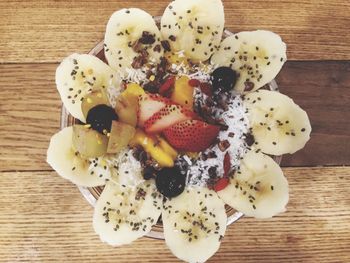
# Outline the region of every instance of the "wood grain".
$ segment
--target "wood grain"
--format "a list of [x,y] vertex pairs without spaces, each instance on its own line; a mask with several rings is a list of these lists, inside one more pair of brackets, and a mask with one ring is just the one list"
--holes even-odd
[[[127,246],[114,248],[102,243],[93,231],[91,224],[93,210],[82,197],[77,188],[57,175],[53,172],[2,172],[0,178],[0,191],[2,195],[0,202],[0,262],[141,262],[179,262],[170,252],[163,241],[143,238]],[[350,167],[347,168],[289,168],[284,170],[290,184],[290,200],[287,213],[269,220],[259,220],[244,218],[228,228],[220,249],[209,262],[311,262],[350,262]]]
[[[50,168],[45,161],[47,149],[50,137],[59,130],[60,112],[61,103],[54,82],[54,75],[56,64],[24,64],[20,65],[0,65],[0,116],[0,171],[25,170],[46,170]],[[350,165],[350,159],[350,106],[350,62],[288,62],[277,79],[282,92],[290,96],[308,112],[313,128],[312,138],[304,149],[293,155],[286,155],[282,163],[286,166]]]
[[61,102],[54,83],[54,76],[57,65],[49,64],[36,65],[28,64],[0,65],[0,150],[0,170],[35,170],[50,169],[45,161],[46,157],[46,151],[50,138],[49,134],[53,134],[59,130],[60,118]]
[[[73,52],[86,53],[103,38],[105,27],[109,17],[114,11],[124,7],[139,7],[154,15],[161,15],[169,0],[141,1],[136,0],[68,1],[48,0],[0,1],[0,235],[0,262],[12,263],[23,262],[178,262],[161,240],[142,238],[130,245],[114,248],[102,243],[93,231],[91,222],[93,210],[83,198],[76,187],[56,174],[45,162],[47,149],[50,137],[59,130],[61,102],[55,88],[54,77],[56,66],[64,57]],[[277,78],[280,90],[291,97],[308,112],[313,128],[312,137],[304,149],[293,155],[284,156],[282,166],[301,166],[350,165],[350,15],[350,2],[346,0],[299,0],[267,1],[223,0],[225,8],[226,27],[233,32],[244,30],[267,29],[279,33],[288,45],[288,62]],[[290,200],[287,212],[270,220],[259,220],[244,218],[229,227],[220,249],[208,262],[325,263],[331,262],[344,263],[350,262],[350,167],[283,168],[290,185]]]
[[289,96],[308,113],[313,130],[310,139],[305,148],[294,154],[290,155],[284,155],[282,163],[283,166],[308,166],[331,165],[350,165],[350,70],[350,61],[342,62],[322,61],[324,62],[288,62],[277,77],[277,82],[282,93]]
[[[125,7],[139,7],[154,15],[161,15],[169,1],[161,0],[152,1],[120,0],[96,1],[92,0],[80,1],[57,1],[53,0],[43,1],[31,0],[27,1],[12,0],[0,2],[0,63],[31,62],[57,62],[69,54],[75,52],[86,53],[99,41],[103,38],[105,27],[110,15],[116,10]],[[325,0],[296,0],[277,1],[273,0],[263,1],[256,0],[250,1],[238,0],[234,1],[224,0],[226,22],[225,26],[235,32],[245,30],[268,29],[280,34],[288,45],[288,57],[292,60],[350,60],[350,36],[348,32],[350,24],[350,2],[346,0],[329,1]]]

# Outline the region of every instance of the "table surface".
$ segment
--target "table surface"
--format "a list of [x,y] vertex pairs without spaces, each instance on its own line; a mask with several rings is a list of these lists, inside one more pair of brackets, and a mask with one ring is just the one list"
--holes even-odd
[[[61,104],[54,82],[55,69],[62,58],[73,52],[86,53],[103,38],[106,23],[112,12],[123,7],[141,7],[153,15],[161,15],[168,1],[124,1],[120,0],[102,1],[89,0],[81,1],[19,1],[0,1],[0,194],[0,262],[177,262],[176,258],[169,252],[163,241],[142,238],[130,245],[114,248],[100,242],[91,227],[92,209],[80,194],[77,188],[57,175],[45,162],[46,151],[51,135],[59,130]],[[288,45],[288,61],[277,78],[281,91],[291,97],[308,112],[313,128],[311,139],[305,148],[292,156],[283,156],[283,170],[290,184],[290,199],[287,212],[270,220],[259,220],[244,218],[229,227],[220,249],[209,261],[214,262],[350,262],[350,26],[350,2],[346,0],[289,0],[245,1],[224,1],[227,28],[232,31],[268,29],[280,34]]]

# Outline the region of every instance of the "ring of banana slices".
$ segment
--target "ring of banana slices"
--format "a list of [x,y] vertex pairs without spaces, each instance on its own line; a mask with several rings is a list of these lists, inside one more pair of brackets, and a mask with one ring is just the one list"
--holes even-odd
[[[113,246],[128,244],[150,232],[152,227],[162,218],[165,242],[173,254],[180,259],[189,262],[205,262],[218,250],[225,233],[227,221],[225,204],[249,217],[269,218],[285,211],[289,195],[288,183],[280,167],[270,156],[293,153],[303,148],[310,137],[311,127],[307,114],[288,96],[265,88],[277,75],[286,61],[286,45],[278,34],[263,30],[236,33],[222,40],[224,25],[224,12],[221,0],[176,0],[168,4],[161,19],[160,26],[156,24],[151,15],[137,8],[121,9],[111,16],[106,29],[104,51],[107,63],[91,55],[74,53],[63,60],[56,71],[56,85],[64,106],[72,116],[83,123],[62,129],[51,138],[47,153],[47,161],[59,175],[77,185],[86,187],[105,186],[96,204],[93,217],[93,228],[103,241]],[[246,122],[245,127],[253,139],[252,143],[244,143],[240,155],[231,156],[235,146],[225,141],[217,146],[225,158],[216,155],[217,162],[224,160],[222,174],[216,173],[219,179],[213,188],[208,184],[191,185],[174,177],[169,179],[171,184],[176,184],[179,188],[173,196],[159,190],[161,176],[167,177],[180,156],[192,160],[187,165],[194,165],[193,158],[209,151],[200,149],[195,153],[188,153],[188,143],[180,143],[185,139],[198,129],[206,130],[205,136],[195,137],[196,149],[203,145],[210,150],[215,140],[203,144],[213,134],[213,139],[221,139],[223,130],[188,110],[188,101],[195,103],[194,94],[203,86],[224,85],[228,80],[232,85],[231,90],[224,94],[240,99],[239,106]],[[136,152],[135,146],[143,149],[148,157],[146,161],[169,172],[145,177],[146,169]],[[209,76],[218,68],[235,73],[234,78],[224,74],[217,81]],[[169,79],[162,69],[163,61],[170,61],[170,71],[176,76]],[[158,73],[164,81],[157,92],[150,91],[158,79]],[[215,96],[225,88],[221,88],[216,91],[202,90],[206,97]],[[189,92],[175,82],[178,78],[190,88],[195,87]],[[198,80],[191,79],[194,73],[203,77]],[[112,120],[110,127],[105,126],[105,119]],[[173,95],[169,95],[169,86],[173,88]],[[185,137],[178,133],[186,129]],[[99,122],[96,116],[100,116],[104,120]],[[173,126],[164,130],[170,122]],[[203,79],[207,80],[206,85],[202,85]],[[157,135],[153,131],[164,131]],[[227,155],[232,159],[227,162]],[[230,138],[236,136],[231,132]]]

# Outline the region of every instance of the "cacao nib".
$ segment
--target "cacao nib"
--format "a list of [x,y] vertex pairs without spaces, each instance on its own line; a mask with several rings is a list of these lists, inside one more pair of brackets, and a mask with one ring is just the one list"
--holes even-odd
[[140,52],[141,56],[145,57],[146,59],[148,57],[149,53],[144,49],[143,48]]
[[251,91],[254,87],[254,83],[249,81],[245,81],[247,82],[244,82],[245,87],[244,90],[245,91]]
[[215,152],[214,151],[210,151],[208,154],[208,158],[210,159],[211,158],[217,158],[217,156]]
[[153,48],[153,51],[160,53],[161,51],[161,47],[159,44],[157,45]]
[[170,40],[174,42],[175,40],[176,42],[176,37],[174,35],[170,35],[169,38]]
[[137,41],[132,45],[132,49],[137,53],[140,53],[143,48],[141,43],[138,41]]
[[138,69],[142,67],[143,65],[147,63],[147,61],[146,57],[145,57],[141,55],[140,55],[136,57],[135,57],[131,65],[134,69]]
[[254,145],[252,144],[255,142],[255,138],[254,137],[251,133],[247,133],[246,135],[245,133],[245,141],[248,146]]
[[219,149],[223,152],[230,147],[230,144],[228,140],[223,140],[225,141],[220,141],[218,145]]
[[167,40],[163,40],[162,42],[161,40],[161,44],[165,52],[166,51],[167,52],[171,50],[171,48],[169,42]]
[[146,193],[141,187],[136,194],[135,196],[135,200],[140,200],[142,198],[144,201],[145,199]]
[[212,168],[211,166],[208,170],[208,171],[210,178],[215,178],[217,175],[217,169],[214,165]]
[[153,44],[155,42],[155,38],[154,35],[147,31],[143,31],[141,38],[139,40],[140,43],[145,44]]

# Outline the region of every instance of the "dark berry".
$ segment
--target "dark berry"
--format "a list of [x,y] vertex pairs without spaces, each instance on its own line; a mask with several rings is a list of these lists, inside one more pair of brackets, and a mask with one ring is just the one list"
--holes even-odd
[[90,109],[87,116],[87,123],[90,124],[93,129],[101,133],[110,132],[113,119],[114,120],[118,120],[118,117],[114,109],[106,105],[102,104],[100,104]]
[[219,67],[212,72],[211,76],[212,86],[214,90],[223,91],[228,91],[232,90],[236,82],[237,78],[236,72],[229,67]]
[[173,167],[171,168],[164,168],[157,172],[156,180],[156,184],[158,191],[167,197],[174,197],[180,195],[183,191],[185,187],[186,175],[181,173],[180,169],[177,167]]
[[157,172],[157,171],[154,167],[150,166],[146,166],[143,171],[143,177],[145,180],[149,180],[155,177],[155,176]]

